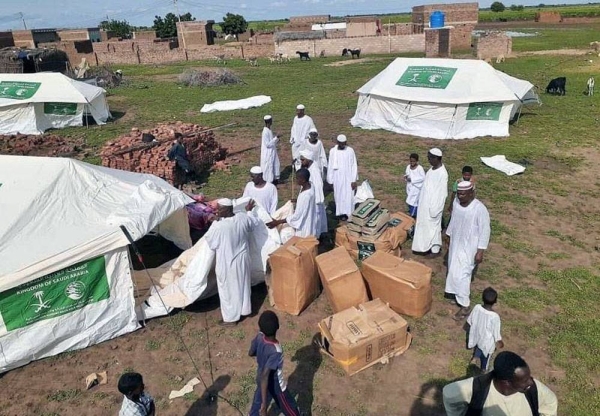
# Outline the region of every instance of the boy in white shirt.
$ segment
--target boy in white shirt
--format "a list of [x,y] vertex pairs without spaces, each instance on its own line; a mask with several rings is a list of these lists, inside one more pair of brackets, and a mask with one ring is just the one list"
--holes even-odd
[[503,348],[504,344],[501,337],[501,323],[499,315],[493,311],[493,306],[497,301],[497,293],[493,288],[489,287],[484,290],[482,295],[483,305],[476,305],[466,321],[470,325],[468,343],[468,348],[474,348],[473,360],[480,358],[481,369],[483,373],[487,373],[488,362],[496,347]]

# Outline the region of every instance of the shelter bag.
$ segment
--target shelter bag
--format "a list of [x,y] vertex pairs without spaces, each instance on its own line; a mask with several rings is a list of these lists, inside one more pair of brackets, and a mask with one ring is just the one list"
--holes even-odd
[[[492,381],[492,373],[486,374],[473,378],[472,393],[472,397],[465,416],[481,416],[485,402],[489,393],[490,388]],[[534,382],[530,389],[526,391],[525,396],[530,407],[533,416],[539,416],[539,407],[537,386]]]

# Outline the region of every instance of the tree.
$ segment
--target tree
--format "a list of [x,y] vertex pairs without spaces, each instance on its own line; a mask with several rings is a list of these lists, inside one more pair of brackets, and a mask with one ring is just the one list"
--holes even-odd
[[120,21],[113,19],[107,20],[100,22],[100,28],[106,31],[110,31],[115,33],[117,37],[125,38],[126,39],[130,38],[133,31],[133,28],[126,20]]
[[504,4],[498,1],[496,1],[491,4],[490,8],[492,12],[503,12],[506,8]]
[[243,33],[247,30],[248,24],[244,17],[237,14],[227,13],[220,25],[224,33],[234,35],[237,37],[239,34]]
[[510,6],[510,10],[513,11],[521,11],[525,8],[524,7],[523,5],[516,5],[514,4]]
[[[169,13],[163,17],[159,16],[155,16],[153,28],[156,32],[158,38],[170,38],[177,37],[177,29],[176,24],[179,20],[177,16],[173,13]],[[189,12],[180,16],[181,21],[192,21],[196,20]]]

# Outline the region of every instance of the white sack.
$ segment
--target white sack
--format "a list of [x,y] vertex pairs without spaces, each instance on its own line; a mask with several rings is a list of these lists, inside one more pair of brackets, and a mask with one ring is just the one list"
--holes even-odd
[[205,104],[200,111],[202,113],[210,113],[220,111],[227,111],[243,109],[247,109],[255,107],[259,107],[271,102],[271,96],[260,95],[244,99],[236,100],[220,101],[210,104]]
[[368,180],[364,180],[362,184],[358,186],[353,200],[354,204],[359,204],[367,200],[367,199],[374,198],[374,195],[372,189]]
[[512,162],[508,161],[504,155],[498,155],[491,157],[480,157],[481,161],[488,166],[500,171],[510,176],[511,176],[525,172],[525,167]]

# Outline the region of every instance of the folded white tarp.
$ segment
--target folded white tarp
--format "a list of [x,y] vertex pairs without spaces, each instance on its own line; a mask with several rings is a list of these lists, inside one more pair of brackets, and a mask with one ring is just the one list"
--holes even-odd
[[201,108],[201,113],[210,113],[220,111],[229,111],[243,109],[247,109],[261,106],[271,102],[271,96],[260,95],[244,99],[236,100],[220,101],[210,104],[206,104]]
[[[176,308],[183,308],[199,300],[205,299],[217,294],[217,284],[214,269],[215,253],[208,246],[203,237],[190,249],[185,251],[175,260],[164,264],[160,267],[147,270],[159,289],[158,293],[152,286],[145,271],[134,271],[134,277],[139,291],[149,291],[150,295],[137,309],[137,315],[140,320],[166,315]],[[251,281],[253,286],[260,283],[264,283],[268,256],[282,245],[282,234],[289,234],[290,226],[279,231],[275,229],[268,229],[265,224],[252,231],[249,247],[251,259]],[[277,219],[285,218],[293,214],[293,205],[289,202],[277,210],[272,217],[262,208],[257,206],[248,215],[254,215],[265,223],[269,222],[272,218]],[[242,198],[234,201],[234,212],[242,211],[250,198]]]
[[480,157],[481,161],[488,166],[500,171],[510,176],[522,173],[525,171],[525,167],[512,162],[508,161],[504,155],[498,155],[491,157]]

